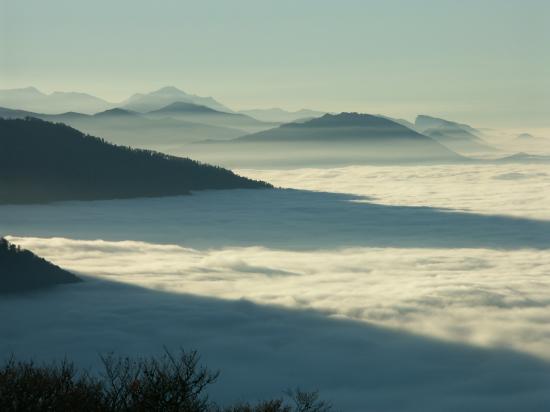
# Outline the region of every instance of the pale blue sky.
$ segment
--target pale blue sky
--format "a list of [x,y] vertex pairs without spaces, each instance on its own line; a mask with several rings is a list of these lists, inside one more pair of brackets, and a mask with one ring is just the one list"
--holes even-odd
[[409,117],[425,112],[485,126],[526,127],[550,127],[550,1],[544,0],[419,0],[263,1],[259,0],[205,1],[160,0],[156,1],[124,0],[67,1],[59,0],[0,0],[0,89],[33,85],[44,91],[65,90],[83,91],[117,102],[132,93],[148,91],[171,84],[191,93],[211,95],[235,109],[279,106],[290,109],[307,108],[335,111],[350,110]]

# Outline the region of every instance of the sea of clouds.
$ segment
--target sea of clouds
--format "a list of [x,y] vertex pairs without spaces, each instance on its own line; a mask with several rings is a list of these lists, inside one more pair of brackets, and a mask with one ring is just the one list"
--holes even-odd
[[10,241],[29,249],[65,268],[119,282],[125,282],[160,291],[195,294],[226,299],[246,299],[259,304],[278,305],[290,308],[312,308],[331,315],[370,322],[454,341],[487,346],[512,348],[537,354],[550,359],[550,322],[547,317],[550,306],[550,252],[537,250],[503,251],[484,249],[428,249],[354,248],[331,251],[292,252],[255,247],[218,249],[202,251],[174,245],[164,245],[130,241],[111,242],[74,240],[61,238],[27,238],[9,237]]
[[163,346],[197,348],[213,367],[222,369],[222,377],[217,386],[216,399],[228,400],[276,395],[293,384],[318,389],[343,410],[546,410],[550,404],[550,212],[550,166],[485,165],[477,166],[385,167],[357,166],[337,169],[241,170],[242,174],[298,190],[204,192],[187,197],[0,207],[0,232],[11,234],[9,240],[85,277],[86,283],[0,300],[0,310],[10,320],[0,333],[0,351],[45,357],[69,355],[91,365],[99,353],[113,350],[126,353],[156,352]]
[[277,186],[329,192],[346,193],[367,196],[379,203],[391,205],[424,206],[439,207],[488,214],[500,214],[550,220],[550,165],[532,164],[516,164],[488,165],[440,165],[405,167],[385,166],[354,166],[332,169],[257,170],[239,170],[238,173],[257,179],[264,179]]

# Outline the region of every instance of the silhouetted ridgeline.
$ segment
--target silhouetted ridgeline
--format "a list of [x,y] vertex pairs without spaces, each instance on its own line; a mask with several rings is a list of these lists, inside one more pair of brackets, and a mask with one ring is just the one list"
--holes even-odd
[[226,169],[197,162],[190,159],[175,157],[156,152],[113,145],[99,138],[86,135],[64,124],[56,124],[32,118],[22,119],[0,119],[0,203],[27,203],[66,200],[84,200],[165,196],[189,194],[191,190],[250,188],[269,188],[270,184],[241,177]]
[[491,152],[497,150],[490,146],[481,138],[482,132],[468,125],[424,115],[420,115],[416,117],[414,128],[420,132],[447,146],[452,150],[464,153]]
[[22,250],[18,247],[10,243],[5,238],[0,238],[0,293],[9,293],[26,291],[53,286],[59,284],[80,282],[81,281],[78,277],[41,258],[26,250]]
[[437,144],[427,137],[398,123],[383,117],[366,114],[344,112],[336,115],[328,114],[308,121],[284,124],[279,127],[235,139],[235,141],[246,142],[261,141],[265,142],[284,141],[312,141],[316,142],[329,141],[344,141],[348,140],[363,141],[367,140],[376,141],[384,141],[388,144],[388,139],[407,140],[422,143],[427,143],[437,147]]
[[53,115],[32,112],[21,110],[14,110],[0,107],[0,117],[12,119],[23,119],[27,117],[32,117],[56,123],[63,123],[79,130],[84,133],[101,137],[114,144],[163,151],[171,150],[175,147],[179,147],[191,142],[214,138],[224,140],[235,138],[244,135],[245,131],[238,129],[186,121],[165,116],[157,119],[151,118],[145,115],[125,109],[117,108],[111,109],[91,115],[74,112],[69,112]]
[[273,126],[273,124],[262,122],[247,115],[239,113],[231,113],[215,110],[209,107],[179,101],[170,104],[158,110],[147,112],[146,115],[153,118],[163,118],[170,117],[179,120],[204,124],[214,126],[234,128],[238,128],[249,132],[255,132],[267,129]]
[[[200,146],[193,154],[203,159],[212,159],[211,153],[221,152],[227,160],[232,153],[237,155],[245,150],[255,155],[250,157],[253,161],[263,157],[263,163],[276,167],[280,164],[284,167],[335,167],[345,165],[370,164],[396,164],[469,162],[470,160],[454,152],[433,139],[387,118],[366,114],[345,112],[338,114],[328,114],[308,121],[285,124],[278,127],[234,139],[228,142],[206,142],[210,147],[203,149],[206,154],[200,154]],[[240,167],[258,167],[245,159],[236,164]],[[233,164],[223,160],[225,164]]]

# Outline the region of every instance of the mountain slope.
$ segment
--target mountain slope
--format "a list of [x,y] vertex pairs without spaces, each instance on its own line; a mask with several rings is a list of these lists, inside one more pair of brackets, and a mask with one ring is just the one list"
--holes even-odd
[[188,194],[193,190],[245,188],[262,188],[270,185],[238,176],[229,170],[196,162],[190,159],[173,157],[160,153],[112,145],[101,139],[86,135],[63,124],[55,124],[36,119],[0,120],[0,203],[27,203],[66,200],[84,200],[164,196]]
[[213,109],[209,107],[192,103],[178,101],[170,104],[160,109],[145,113],[149,117],[158,119],[168,117],[181,120],[221,127],[230,127],[242,129],[251,132],[268,129],[273,124],[267,124],[244,114],[236,113],[228,113]]
[[279,141],[313,141],[318,142],[327,141],[331,142],[342,141],[374,141],[388,139],[415,139],[421,141],[432,141],[426,137],[400,124],[385,118],[368,114],[350,113],[341,113],[336,115],[326,114],[322,117],[299,123],[291,123],[272,129],[235,139],[239,141],[268,141],[272,142]]
[[405,119],[399,118],[395,118],[388,116],[380,114],[375,115],[384,118],[390,120],[408,128],[415,131],[418,131],[413,123]]
[[515,139],[519,141],[530,141],[536,138],[532,134],[526,133],[521,133],[517,135]]
[[533,135],[529,133],[522,133],[517,135],[514,139],[515,142],[522,143],[547,143],[550,141],[547,138]]
[[391,120],[373,115],[353,113],[342,113],[334,115],[330,114],[301,123],[292,123],[268,130],[241,137],[228,142],[205,142],[201,145],[193,145],[192,152],[194,157],[209,161],[215,161],[231,167],[285,167],[333,167],[362,164],[398,164],[466,162],[470,161],[430,138]]
[[543,155],[529,154],[524,152],[520,152],[512,155],[496,159],[491,160],[491,162],[500,163],[513,163],[536,164],[550,164],[550,155]]
[[267,122],[288,123],[300,120],[320,117],[327,113],[307,109],[303,109],[293,112],[278,108],[272,108],[270,109],[259,109],[241,110],[239,113],[245,114],[261,121]]
[[93,113],[108,109],[114,105],[100,98],[85,93],[69,92],[54,92],[50,94],[43,93],[33,87],[17,89],[0,90],[0,106],[7,108],[52,114],[72,111],[76,111],[86,113]]
[[188,113],[211,114],[215,115],[218,114],[227,114],[233,116],[239,116],[236,114],[231,114],[219,111],[206,106],[192,103],[184,102],[174,102],[164,107],[154,111],[148,112],[149,115],[184,115]]
[[164,87],[158,90],[144,94],[138,93],[133,95],[119,104],[115,104],[94,96],[85,93],[71,92],[54,92],[50,94],[46,94],[33,87],[0,90],[0,107],[49,114],[56,114],[73,111],[88,114],[104,111],[117,106],[130,110],[140,112],[146,112],[159,109],[169,104],[180,101],[206,106],[224,112],[232,112],[231,110],[211,97],[205,97],[189,94],[174,87]]
[[113,143],[126,145],[134,147],[141,147],[174,153],[180,153],[181,148],[191,142],[207,139],[213,139],[226,140],[235,138],[247,133],[244,130],[216,125],[190,121],[180,118],[162,117],[149,117],[143,114],[123,109],[112,109],[92,116],[76,118],[68,118],[64,116],[46,119],[54,121],[61,121],[87,133],[105,138]]
[[187,143],[208,139],[227,140],[244,135],[245,131],[238,129],[190,122],[170,118],[154,119],[149,118],[139,113],[119,108],[111,109],[91,115],[72,112],[63,113],[58,115],[52,115],[4,108],[0,108],[0,117],[14,119],[19,118],[32,117],[54,122],[64,123],[84,132],[104,138],[111,142],[128,146],[147,148],[154,150],[167,151],[178,154]]
[[4,107],[0,107],[0,118],[11,119],[21,119],[27,117],[36,117],[40,116],[40,115],[34,112],[16,109],[12,109]]
[[[139,116],[137,112],[132,111],[119,108],[112,108],[114,109],[110,109],[100,112],[94,114],[93,117],[98,118],[106,118],[121,117],[125,117],[127,118]],[[62,115],[67,115],[67,113],[66,113]]]
[[41,258],[26,250],[22,250],[9,242],[5,238],[0,238],[0,293],[14,293],[54,286],[59,284],[74,283],[82,281],[78,277]]
[[478,130],[468,125],[424,115],[418,115],[415,121],[415,129],[424,134],[438,141],[453,150],[463,153],[473,153],[492,152],[497,150],[486,143],[483,139],[479,137],[482,133]]
[[425,130],[431,128],[436,128],[441,126],[445,126],[450,128],[457,129],[461,130],[470,134],[477,137],[481,135],[480,131],[466,124],[451,121],[431,116],[425,115],[418,115],[415,120],[415,126],[420,130]]
[[231,110],[211,97],[205,97],[189,94],[172,86],[168,86],[146,94],[135,94],[120,104],[120,106],[127,109],[144,113],[156,110],[178,101],[183,102],[206,106],[219,111],[231,112]]
[[302,143],[306,142],[340,144],[353,144],[367,145],[388,155],[394,154],[407,157],[407,153],[403,153],[403,147],[416,149],[408,155],[424,157],[420,151],[425,150],[426,157],[458,158],[459,156],[431,139],[392,120],[374,115],[353,113],[341,113],[336,115],[327,114],[321,117],[306,122],[286,124],[274,129],[242,137],[234,140],[240,142],[297,142]]

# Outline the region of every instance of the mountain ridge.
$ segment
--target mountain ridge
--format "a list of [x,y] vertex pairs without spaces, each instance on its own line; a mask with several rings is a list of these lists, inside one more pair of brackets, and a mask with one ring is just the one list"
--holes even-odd
[[426,115],[417,115],[414,125],[416,130],[430,137],[453,150],[463,154],[493,152],[498,150],[491,146],[481,137],[484,134],[479,130],[474,128],[466,124],[454,122],[448,120]]
[[148,93],[137,93],[122,101],[119,105],[120,107],[144,113],[160,109],[172,103],[179,101],[206,106],[219,111],[231,113],[233,111],[210,96],[206,97],[190,94],[173,86],[166,86]]
[[104,138],[114,143],[135,147],[143,147],[155,150],[164,150],[207,138],[216,138],[224,140],[241,136],[247,133],[239,129],[205,124],[170,118],[162,119],[152,119],[143,114],[118,108],[110,109],[93,115],[71,112],[53,115],[19,110],[14,110],[0,107],[0,117],[7,118],[20,118],[31,117],[54,122],[64,123],[86,133]]
[[78,283],[82,281],[77,276],[39,257],[27,250],[21,249],[4,238],[0,236],[0,294],[26,292],[51,287],[62,284]]
[[55,91],[49,94],[44,93],[34,87],[30,86],[25,88],[0,90],[0,106],[15,109],[31,111],[36,111],[50,114],[54,114],[77,110],[90,114],[110,108],[113,104],[103,99],[86,93],[78,92],[69,92]]
[[[429,138],[409,128],[387,118],[373,115],[354,112],[343,112],[338,114],[326,114],[320,117],[304,122],[284,124],[276,128],[235,139],[237,141],[250,141],[262,139],[278,130],[311,130],[315,133],[317,129],[345,129],[343,135],[338,139],[349,138],[381,138],[385,137],[416,138],[429,139]],[[293,135],[271,137],[271,142],[277,139],[284,140],[294,140]],[[306,136],[308,139],[319,140],[324,137],[314,134]],[[325,138],[334,139],[335,135],[330,135]]]
[[32,118],[0,120],[0,203],[36,203],[67,200],[92,200],[185,195],[197,190],[247,188],[268,188],[272,185],[239,176],[227,169],[202,163],[186,158],[171,156],[162,153],[113,145],[102,139],[87,135],[66,125]]
[[[436,141],[389,119],[373,115],[353,112],[345,112],[337,114],[329,114],[303,122],[287,123],[271,129],[247,135],[228,141],[207,141],[203,146],[197,145],[193,148],[195,155],[203,159],[221,159],[223,164],[239,167],[256,167],[268,165],[274,167],[309,167],[328,166],[332,167],[357,164],[467,163],[472,160],[458,154]],[[249,153],[248,157],[243,157],[241,153]]]
[[120,102],[111,102],[101,98],[84,92],[68,91],[57,91],[47,94],[32,86],[22,88],[0,89],[0,106],[17,110],[24,110],[49,114],[59,114],[72,111],[81,112],[88,114],[93,114],[113,108],[118,107],[124,108],[139,112],[145,112],[158,109],[176,101],[185,101],[210,107],[216,110],[233,113],[231,109],[209,96],[205,97],[187,93],[173,86],[168,86],[146,93],[135,93]]
[[227,112],[221,111],[207,106],[186,102],[178,101],[169,104],[159,109],[144,113],[145,116],[152,118],[171,117],[175,119],[224,127],[244,129],[243,134],[268,129],[273,124],[263,122],[242,113]]
[[268,122],[288,123],[300,120],[313,118],[322,116],[327,112],[316,111],[308,109],[302,109],[295,111],[290,111],[275,107],[272,108],[264,109],[255,109],[241,110],[238,112],[248,115],[261,121]]

